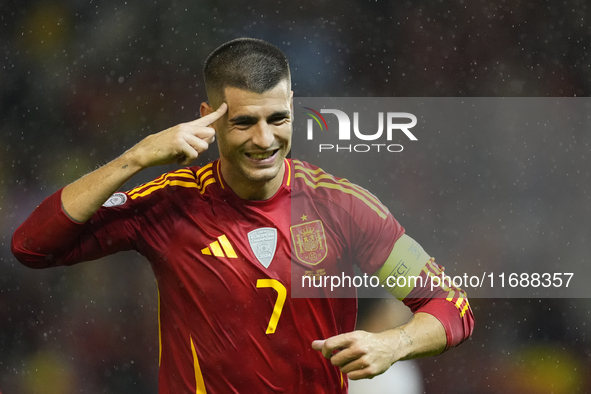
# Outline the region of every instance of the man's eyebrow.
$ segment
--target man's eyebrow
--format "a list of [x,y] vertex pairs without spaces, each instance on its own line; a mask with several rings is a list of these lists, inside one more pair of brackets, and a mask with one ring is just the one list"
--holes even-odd
[[289,117],[291,113],[291,111],[287,110],[283,111],[278,111],[271,114],[267,119]]
[[250,123],[256,123],[257,119],[256,117],[247,115],[238,115],[228,121],[231,123],[241,123],[245,122]]
[[[258,118],[254,116],[248,115],[238,115],[228,121],[231,123],[256,123],[258,120]],[[291,111],[287,110],[283,111],[277,111],[268,116],[267,119],[273,119],[289,117],[291,113]]]

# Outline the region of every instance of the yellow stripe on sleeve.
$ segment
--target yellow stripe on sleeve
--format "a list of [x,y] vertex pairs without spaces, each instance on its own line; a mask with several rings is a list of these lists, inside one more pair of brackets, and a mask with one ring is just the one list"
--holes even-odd
[[212,168],[213,166],[213,162],[212,162],[208,164],[199,169],[196,173],[196,177],[199,178],[200,178],[200,175],[205,171]]
[[314,189],[321,187],[330,188],[328,189],[338,190],[347,194],[353,195],[362,201],[374,211],[383,219],[387,219],[387,214],[385,213],[372,203],[363,196],[354,190],[346,188],[341,185],[327,182],[322,182],[314,183],[307,178],[304,174],[300,173],[296,173],[295,176],[297,178],[302,178],[306,184]]
[[434,280],[431,278],[438,278],[437,286],[447,293],[446,301],[450,302],[455,305],[455,307],[461,311],[460,317],[465,313],[466,307],[462,307],[463,302],[468,303],[466,292],[462,289],[453,285],[448,276],[445,276],[445,280],[441,280],[441,274],[445,271],[441,268],[436,268],[433,257],[428,263],[423,270],[426,274],[428,279],[432,281]]
[[337,179],[333,176],[325,173],[318,176],[313,176],[319,172],[317,170],[313,171],[304,167],[300,165],[297,165],[296,168],[310,175],[310,177],[314,182],[318,182],[321,179],[327,179],[332,181],[354,189],[359,193],[363,195],[370,200],[375,204],[379,206],[387,213],[388,211],[386,207],[382,205],[380,201],[372,194],[368,191],[357,185],[352,183],[346,179]]
[[466,299],[466,303],[464,307],[461,311],[460,313],[460,317],[463,317],[469,308],[469,303]]
[[140,193],[137,193],[131,196],[132,199],[135,199],[139,197],[143,197],[148,195],[155,191],[163,188],[169,185],[172,186],[180,186],[188,188],[197,188],[197,184],[193,182],[186,182],[175,180],[168,180],[163,183],[159,185],[150,188]]
[[213,170],[209,170],[209,171],[204,172],[203,175],[202,175],[198,177],[199,181],[199,183],[203,182],[207,177],[213,174]]
[[204,182],[200,189],[200,194],[202,194],[204,193],[207,186],[211,184],[216,182],[215,178],[209,178],[208,180]]
[[[304,167],[300,161],[294,160],[295,177],[304,179],[304,182],[315,189],[318,187],[324,187],[342,191],[358,198],[375,211],[378,215],[384,219],[386,218],[389,212],[387,208],[372,194],[361,187],[350,182],[346,179],[336,179],[334,176],[327,174],[321,169],[312,170]],[[324,182],[320,180],[327,180]],[[313,184],[317,187],[311,185]]]
[[[294,159],[292,160],[295,166],[295,168],[300,168],[298,167],[306,168],[302,166],[304,165],[303,164],[300,160]],[[315,169],[317,170],[307,169],[306,169],[309,173],[314,174],[318,174],[325,171],[320,168]]]
[[152,181],[141,185],[129,191],[127,195],[131,195],[152,186],[156,186],[161,184],[167,180],[175,177],[186,178],[194,180],[195,178],[193,174],[188,170],[180,170],[170,173],[164,174]]
[[150,185],[160,184],[161,180],[162,182],[167,174],[164,174],[150,182],[138,186],[132,189],[128,192],[128,195],[130,195],[139,191],[145,188]]

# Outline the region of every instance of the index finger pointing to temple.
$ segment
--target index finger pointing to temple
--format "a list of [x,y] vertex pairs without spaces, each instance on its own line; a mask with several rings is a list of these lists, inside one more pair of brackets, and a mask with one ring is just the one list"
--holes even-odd
[[213,112],[194,121],[194,123],[203,126],[208,126],[210,125],[219,119],[227,112],[228,105],[227,107],[227,105],[224,101],[217,110]]

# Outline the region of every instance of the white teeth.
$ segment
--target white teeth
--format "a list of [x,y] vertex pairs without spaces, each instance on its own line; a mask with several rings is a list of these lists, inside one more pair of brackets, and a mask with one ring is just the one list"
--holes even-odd
[[250,153],[249,156],[250,157],[254,159],[261,160],[267,159],[273,155],[273,152],[267,152],[265,153],[258,154],[252,153]]

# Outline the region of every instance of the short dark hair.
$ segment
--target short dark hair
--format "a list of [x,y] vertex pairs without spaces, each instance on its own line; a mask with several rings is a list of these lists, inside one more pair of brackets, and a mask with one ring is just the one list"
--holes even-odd
[[233,87],[257,93],[262,93],[273,88],[280,82],[287,79],[290,84],[291,80],[288,60],[284,53],[276,46],[262,40],[250,38],[240,38],[225,43],[212,52],[206,60],[204,68],[204,77],[208,98],[213,106],[220,105],[224,98],[224,88]]

